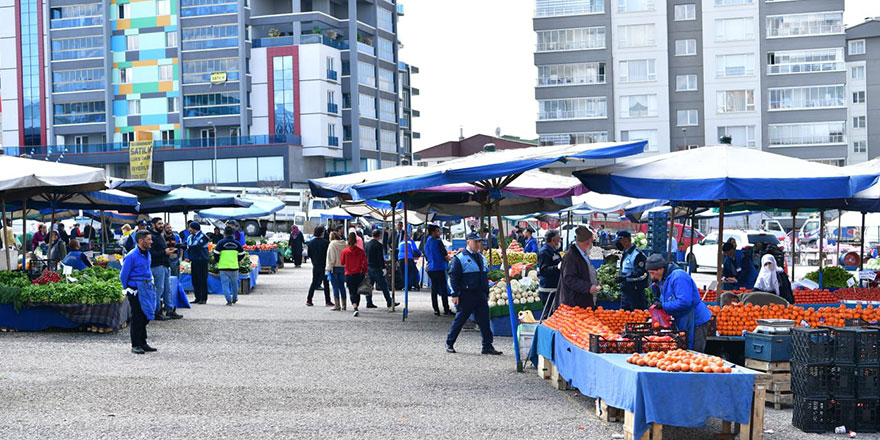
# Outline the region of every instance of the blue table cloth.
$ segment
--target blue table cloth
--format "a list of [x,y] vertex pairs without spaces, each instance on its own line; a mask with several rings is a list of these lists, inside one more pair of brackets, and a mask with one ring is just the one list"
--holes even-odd
[[271,267],[274,271],[277,267],[277,264],[279,256],[278,250],[260,250],[258,251],[249,251],[249,255],[256,255],[259,257],[260,267]]
[[179,277],[172,276],[169,277],[171,285],[172,291],[176,292],[176,308],[191,308],[188,298],[183,287],[180,282]]
[[[655,368],[637,366],[626,363],[627,354],[595,354],[577,347],[558,332],[538,325],[533,342],[533,362],[537,361],[537,354],[550,358],[561,375],[586,396],[602,399],[610,406],[632,412],[634,417],[634,438],[640,438],[650,423],[686,427],[702,427],[710,417],[741,424],[749,423],[751,411],[754,382],[754,374],[735,367],[732,374],[680,373],[665,372]],[[552,346],[552,357],[546,356]]]
[[130,307],[128,301],[122,301],[118,303],[92,305],[82,304],[26,304],[20,312],[16,312],[12,304],[0,304],[0,327],[10,328],[21,331],[40,331],[52,328],[77,328],[87,326],[94,326],[118,330],[130,317]]

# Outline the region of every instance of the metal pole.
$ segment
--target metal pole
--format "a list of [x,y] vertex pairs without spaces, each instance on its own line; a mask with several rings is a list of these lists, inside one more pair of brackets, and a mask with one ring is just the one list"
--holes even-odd
[[409,261],[409,247],[408,228],[407,207],[404,201],[403,207],[404,211],[403,215],[404,223],[404,233],[403,237],[404,243],[404,269],[403,273],[404,277],[404,309],[402,315],[402,320],[405,321],[408,314],[408,296],[410,284],[408,279],[409,267],[408,263]]
[[[0,199],[0,209],[2,209],[2,222],[3,226],[2,233],[2,237],[4,244],[4,251],[6,260],[6,264],[7,270],[13,270],[11,264],[9,250],[10,243],[8,243],[8,234],[6,234],[7,227],[9,227],[7,223],[5,198]],[[23,241],[26,241],[26,236],[23,236]],[[14,231],[13,233],[13,240],[14,238]],[[12,244],[14,245],[14,241]]]
[[838,211],[838,225],[836,237],[836,260],[839,266],[840,264],[840,241],[841,237],[842,217],[842,211]]
[[723,259],[722,248],[724,240],[724,213],[726,202],[726,200],[721,200],[719,207],[719,227],[717,249],[718,247],[716,278],[716,289],[717,297],[720,298],[721,289],[722,273]]
[[570,240],[570,239],[569,235],[571,230],[572,224],[571,226],[572,220],[572,214],[570,210],[568,213],[568,220],[566,232],[566,242],[563,246],[563,251],[567,251],[567,247],[569,246]]
[[106,254],[105,244],[108,238],[107,235],[107,229],[105,223],[105,212],[103,209],[100,211],[101,215],[101,226],[102,230],[101,237],[101,250],[102,254]]
[[[866,213],[862,212],[861,220],[860,239],[860,253],[859,268],[860,272],[863,268],[864,252],[864,241],[865,225],[865,221]],[[5,219],[4,222],[5,224]]]
[[670,219],[668,229],[667,253],[667,261],[671,262],[675,262],[672,255],[672,240],[675,228],[675,213],[676,207],[674,203],[670,206]]
[[824,261],[823,255],[825,232],[825,220],[824,216],[825,212],[824,209],[820,211],[820,222],[819,241],[818,245],[819,275],[819,288],[822,289],[824,284],[823,279],[823,265]]
[[[691,211],[691,220],[690,243],[690,249],[689,254],[693,256],[693,251],[695,239],[695,228],[696,216],[695,212],[696,208],[694,207]],[[688,263],[689,273],[695,272],[696,269],[692,270],[690,265]]]
[[397,232],[394,229],[396,226],[395,218],[396,214],[396,202],[392,200],[392,212],[391,216],[392,230],[392,245],[390,250],[391,254],[391,284],[392,306],[392,312],[394,312],[396,307],[395,293],[396,289],[395,283],[396,275]]
[[22,239],[24,246],[23,245],[24,250],[22,254],[22,269],[27,272],[27,245],[26,224],[27,220],[26,216],[27,210],[26,206],[27,198],[22,203],[22,219],[23,223],[22,228]]
[[[519,348],[519,342],[517,336],[517,326],[518,318],[515,312],[513,293],[510,284],[511,282],[509,270],[509,265],[505,246],[501,246],[501,253],[507,292],[508,305],[512,336],[513,334],[514,350],[515,358],[518,372],[523,372],[523,364],[520,357]],[[496,214],[499,225],[499,231],[503,236],[504,230],[500,201],[496,202]]]
[[792,245],[791,253],[792,257],[791,278],[791,282],[795,282],[795,270],[797,254],[796,255],[797,245],[797,235],[796,218],[797,210],[791,210],[792,218],[792,232],[791,247]]

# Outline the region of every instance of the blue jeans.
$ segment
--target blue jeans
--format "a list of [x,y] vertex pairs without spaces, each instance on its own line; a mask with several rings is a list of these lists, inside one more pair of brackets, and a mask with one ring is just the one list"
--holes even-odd
[[227,301],[237,301],[239,287],[238,285],[239,279],[237,270],[220,270],[220,275],[222,290]]
[[344,267],[334,267],[331,273],[331,282],[333,289],[333,296],[337,299],[341,297],[345,299],[346,295],[345,287],[346,289]]
[[166,311],[170,311],[176,308],[174,291],[172,292],[170,280],[170,268],[165,266],[157,266],[150,269],[153,276],[156,290],[156,314],[161,312],[161,301],[164,301]]

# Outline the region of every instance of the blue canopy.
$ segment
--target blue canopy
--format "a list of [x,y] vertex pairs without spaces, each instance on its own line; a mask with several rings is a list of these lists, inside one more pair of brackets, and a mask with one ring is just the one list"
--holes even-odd
[[[106,221],[116,224],[133,224],[137,222],[140,217],[136,214],[126,214],[113,211],[104,211],[104,217]],[[83,216],[97,220],[101,220],[101,211],[91,210],[83,210],[82,212]]]
[[111,179],[109,186],[110,189],[118,189],[144,198],[166,194],[172,190],[171,186],[156,183],[146,180]]
[[572,173],[592,190],[602,193],[649,199],[662,199],[684,202],[709,202],[723,200],[794,200],[807,201],[819,199],[847,198],[875,184],[880,170],[863,170],[856,172],[842,168],[742,147],[723,145],[657,155],[588,170]]
[[238,220],[268,216],[283,209],[286,205],[277,198],[257,197],[247,196],[240,199],[252,203],[251,207],[211,208],[202,210],[198,212],[200,217],[217,219],[221,220],[232,219]]
[[166,212],[183,212],[198,211],[204,209],[219,207],[249,207],[253,203],[240,199],[238,196],[217,194],[192,188],[181,187],[173,190],[166,194],[146,199],[141,200],[139,212],[143,213]]
[[[114,190],[105,190],[76,193],[62,191],[50,192],[45,192],[35,195],[28,199],[27,208],[57,210],[99,209],[121,209],[136,210],[138,206],[138,198],[125,192]],[[6,204],[14,210],[20,210],[21,203]]]
[[635,141],[631,142],[603,143],[524,148],[491,152],[484,152],[427,167],[403,166],[385,169],[380,172],[373,171],[309,180],[312,195],[319,197],[333,197],[340,196],[356,200],[376,198],[444,185],[485,181],[515,175],[556,162],[565,162],[574,160],[609,159],[635,155],[643,152],[647,141]]

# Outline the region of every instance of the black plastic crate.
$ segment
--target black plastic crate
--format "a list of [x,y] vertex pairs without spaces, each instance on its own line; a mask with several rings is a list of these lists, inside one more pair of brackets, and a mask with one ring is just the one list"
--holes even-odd
[[829,365],[819,364],[802,364],[792,363],[791,380],[791,387],[794,394],[803,397],[826,397],[831,394],[832,386],[831,376],[833,367]]
[[822,433],[833,429],[833,425],[835,421],[835,415],[830,401],[827,397],[817,398],[806,398],[795,394],[794,399],[792,423],[795,427],[805,432]]
[[856,367],[853,365],[835,365],[830,368],[830,388],[829,393],[836,398],[853,399],[857,397]]
[[855,327],[836,327],[831,329],[834,343],[834,360],[835,364],[877,364],[880,360],[880,332],[876,329],[870,329]]
[[678,332],[674,333],[663,333],[655,335],[650,335],[642,336],[640,352],[662,352],[671,351],[679,349],[687,349],[688,341],[686,332]]
[[679,333],[675,327],[667,328],[654,328],[652,322],[644,322],[640,323],[626,323],[624,329],[624,334],[643,335],[658,335],[675,334]]
[[878,417],[880,417],[880,404],[877,399],[836,399],[831,402],[834,419],[833,425],[838,426],[845,426],[848,431],[865,432],[877,432],[878,428]]
[[815,328],[797,327],[791,329],[792,341],[792,361],[796,363],[811,364],[830,364],[834,359],[833,342],[830,329],[826,328]]
[[860,365],[855,368],[854,376],[855,380],[856,396],[859,398],[876,399],[880,399],[880,366],[876,365]]
[[641,352],[642,337],[633,335],[628,337],[623,340],[609,340],[597,334],[591,334],[589,351],[596,353],[621,353],[628,354]]

